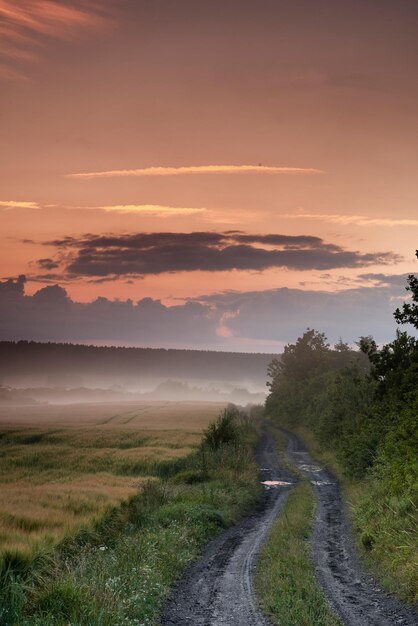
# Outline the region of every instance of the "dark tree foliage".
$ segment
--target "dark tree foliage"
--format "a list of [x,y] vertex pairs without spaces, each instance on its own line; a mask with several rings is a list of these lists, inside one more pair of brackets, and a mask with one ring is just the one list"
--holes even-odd
[[379,349],[372,337],[362,337],[359,342],[359,346],[362,352],[368,356],[371,365],[370,376],[378,382],[378,393],[380,397],[390,396],[394,399],[398,398],[401,402],[408,398],[408,394],[416,390],[418,370],[418,343],[416,339],[405,332],[397,330],[395,339]]
[[[394,493],[399,490],[415,498],[418,476],[418,340],[406,332],[398,330],[394,340],[380,348],[371,336],[362,337],[358,344],[360,351],[354,351],[341,340],[331,349],[323,333],[309,329],[295,343],[286,346],[281,360],[273,360],[268,371],[270,392],[266,402],[266,410],[285,426],[305,426],[314,432],[323,446],[335,450],[348,475],[357,479],[370,472],[380,476]],[[409,323],[418,328],[418,278],[410,275],[407,288],[413,298],[394,313],[397,323]]]
[[34,375],[48,377],[52,380],[59,380],[64,376],[93,376],[97,377],[110,376],[177,378],[237,381],[254,380],[262,384],[265,370],[274,354],[240,353],[177,349],[147,348],[134,348],[53,343],[43,343],[31,341],[0,341],[0,381],[5,378],[20,377],[27,379]]
[[[416,328],[418,328],[418,278],[411,274],[408,278],[408,284],[406,289],[412,293],[412,298],[410,302],[404,303],[402,310],[396,309],[394,316],[398,323],[410,323]],[[418,249],[415,253],[418,259]]]
[[203,446],[207,446],[213,450],[218,450],[221,446],[231,444],[237,444],[239,440],[240,432],[238,420],[239,420],[239,410],[233,405],[229,405],[218,418],[216,421],[211,423],[204,432],[202,442]]
[[373,452],[361,441],[357,441],[357,448],[360,452],[361,460],[346,453],[348,434],[359,439],[359,433],[365,430],[359,426],[366,418],[372,388],[374,384],[367,376],[367,363],[362,353],[353,350],[341,341],[332,350],[324,334],[312,329],[308,329],[294,344],[286,346],[281,360],[272,362],[268,372],[271,379],[269,383],[270,393],[266,402],[267,411],[279,418],[282,423],[288,426],[307,426],[314,431],[323,444],[337,448],[341,457],[347,460],[345,464],[351,473],[358,473],[352,466],[353,462],[362,471],[370,462]]

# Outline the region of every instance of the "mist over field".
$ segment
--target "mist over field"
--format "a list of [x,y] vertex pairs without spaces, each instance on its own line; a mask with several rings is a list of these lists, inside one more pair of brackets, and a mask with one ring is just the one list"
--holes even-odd
[[265,372],[274,355],[199,351],[100,347],[63,344],[43,344],[32,342],[0,342],[0,403],[30,403],[43,402],[56,403],[149,400],[184,401],[206,401],[231,402],[243,405],[262,403],[267,395]]

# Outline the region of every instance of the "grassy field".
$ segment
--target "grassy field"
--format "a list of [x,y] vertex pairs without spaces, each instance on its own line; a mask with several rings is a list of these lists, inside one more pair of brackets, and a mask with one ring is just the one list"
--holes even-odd
[[[80,429],[65,429],[64,451],[73,448],[67,457],[102,450],[98,442],[102,442],[108,450],[126,451],[128,458],[133,449],[140,455],[146,447],[152,448],[147,466],[141,459],[143,473],[148,468],[148,475],[142,474],[143,486],[125,502],[106,515],[102,513],[100,523],[94,524],[90,517],[90,529],[76,533],[72,525],[72,537],[56,544],[54,550],[38,549],[36,558],[26,563],[22,558],[9,558],[9,567],[0,571],[0,624],[8,626],[157,626],[159,614],[170,588],[189,561],[196,557],[209,539],[233,523],[253,506],[261,492],[253,451],[258,432],[245,417],[234,416],[233,438],[226,437],[222,419],[213,426],[213,416],[219,412],[219,407],[202,405],[193,408],[201,414],[189,418],[189,430],[178,431],[168,430],[166,421],[161,431],[145,429],[127,436],[128,430],[114,431],[107,426],[98,428],[96,440],[88,427],[80,439]],[[85,476],[98,477],[87,457],[83,467],[92,469]],[[202,435],[201,428],[211,420],[210,437]],[[4,445],[49,445],[44,440],[26,444],[9,443]],[[108,472],[114,477],[131,480],[133,476]],[[29,436],[23,433],[7,431],[6,436]],[[61,468],[54,462],[53,470],[59,474]],[[121,467],[116,459],[113,466],[115,472]],[[120,447],[109,446],[114,437]],[[48,436],[53,438],[61,434],[49,432]],[[184,457],[187,448],[191,452]]]
[[0,564],[9,555],[21,554],[28,558],[40,550],[52,546],[65,537],[94,524],[113,507],[133,497],[149,477],[163,472],[166,464],[186,456],[199,444],[202,430],[219,412],[221,405],[211,404],[154,402],[145,404],[109,404],[20,407],[0,407]]

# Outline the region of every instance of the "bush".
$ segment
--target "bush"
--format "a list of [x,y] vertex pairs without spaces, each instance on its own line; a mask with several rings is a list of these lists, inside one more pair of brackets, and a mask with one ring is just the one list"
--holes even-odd
[[204,430],[202,445],[208,447],[213,450],[217,450],[222,446],[226,444],[238,444],[240,436],[237,420],[238,418],[238,410],[227,407],[215,422],[211,423],[205,431]]

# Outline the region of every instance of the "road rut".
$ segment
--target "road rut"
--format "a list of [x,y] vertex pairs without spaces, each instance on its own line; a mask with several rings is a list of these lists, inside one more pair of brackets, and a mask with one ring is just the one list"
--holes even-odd
[[333,476],[314,461],[301,442],[293,433],[285,432],[288,439],[288,458],[312,483],[317,501],[317,510],[312,539],[312,552],[317,582],[323,589],[333,609],[345,626],[418,626],[418,614],[412,609],[407,607],[383,591],[376,582],[366,573],[357,556],[352,534],[346,517],[343,499],[337,480]]
[[[189,567],[170,595],[161,619],[161,626],[268,626],[270,623],[257,606],[252,581],[258,554],[272,524],[279,515],[294,481],[287,469],[280,464],[275,451],[276,447],[273,436],[265,431],[258,446],[257,456],[262,480],[280,480],[291,484],[265,490],[263,500],[253,513],[215,539],[208,545],[200,559]],[[415,612],[384,592],[364,570],[357,556],[352,534],[347,521],[342,495],[337,480],[314,461],[296,435],[285,431],[288,441],[287,460],[301,471],[312,483],[317,501],[317,509],[312,538],[312,553],[317,583],[322,587],[332,608],[345,626],[418,626],[418,616]]]
[[[273,488],[266,488],[262,501],[255,512],[211,542],[207,547],[199,561],[191,565],[170,595],[161,620],[162,626],[186,625],[199,626],[267,626],[269,623],[259,610],[255,600],[252,580],[257,557],[261,546],[272,524],[278,515],[288,495],[291,484]],[[280,466],[275,450],[276,446],[273,437],[267,433],[263,433],[258,447],[257,458],[260,468],[261,480],[277,480],[292,483],[292,477],[286,469]]]

